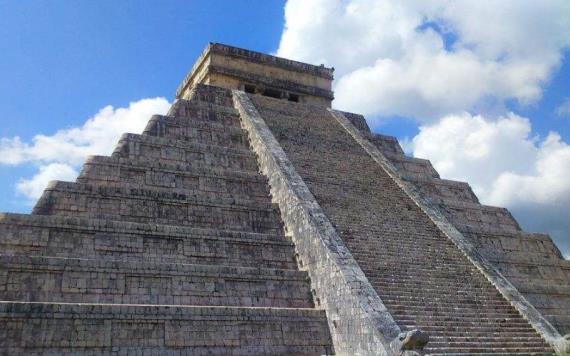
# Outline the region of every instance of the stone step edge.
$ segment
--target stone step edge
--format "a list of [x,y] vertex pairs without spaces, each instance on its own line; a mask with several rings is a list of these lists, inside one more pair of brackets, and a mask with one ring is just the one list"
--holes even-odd
[[9,225],[28,226],[42,228],[62,228],[68,230],[79,230],[93,232],[104,232],[134,234],[139,234],[177,238],[194,238],[191,236],[196,236],[215,239],[224,239],[244,241],[259,242],[281,245],[293,246],[293,243],[285,239],[285,235],[249,232],[244,232],[236,230],[223,230],[163,224],[128,222],[128,221],[60,216],[36,215],[12,213],[0,213],[0,225]]
[[[228,208],[232,210],[241,210],[268,211],[277,209],[277,204],[269,202],[259,202],[237,198],[223,198],[215,199],[204,197],[198,197],[175,192],[168,188],[131,188],[141,192],[153,192],[168,194],[177,194],[181,197],[184,196],[184,199],[176,199],[175,197],[161,196],[155,196],[143,194],[139,195],[129,195],[122,191],[124,189],[111,187],[109,190],[115,190],[115,192],[103,194],[98,193],[96,190],[82,189],[90,186],[97,187],[109,187],[107,184],[67,182],[61,181],[51,181],[45,189],[42,197],[37,203],[33,211],[34,212],[38,209],[43,208],[41,203],[50,198],[50,192],[57,192],[77,194],[99,197],[105,199],[128,199],[167,203],[182,205],[201,205]],[[116,190],[122,190],[117,192]]]
[[[113,167],[117,169],[122,168],[158,172],[156,171],[189,176],[209,177],[219,179],[232,179],[263,183],[267,184],[267,179],[258,172],[247,171],[224,168],[218,168],[209,166],[205,167],[196,167],[195,165],[187,163],[181,163],[175,164],[166,162],[166,163],[157,162],[156,160],[140,160],[132,158],[127,158],[107,156],[100,156],[96,155],[87,157],[84,167],[89,166],[102,166]],[[93,179],[85,175],[82,171],[77,179]]]
[[154,114],[149,120],[146,127],[143,132],[143,135],[155,136],[147,133],[154,129],[153,125],[158,123],[163,124],[180,127],[199,128],[208,128],[214,131],[222,131],[234,134],[240,134],[246,137],[246,134],[240,126],[230,126],[211,121],[202,120],[194,117],[181,116],[177,115],[164,115]]
[[269,317],[296,317],[325,318],[325,311],[321,309],[311,308],[267,307],[221,306],[168,305],[146,304],[85,303],[49,302],[0,301],[0,317],[4,315],[13,318],[20,314],[24,314],[28,319],[31,314],[48,314],[50,318],[64,318],[66,313],[74,315],[80,314],[84,317],[94,315],[99,318],[103,315],[108,314],[110,318],[119,319],[139,319],[160,320],[161,315],[167,320],[183,319],[184,316],[201,316],[206,320],[212,320],[212,316],[229,317],[233,319],[250,320],[253,316],[262,319]]
[[238,116],[238,112],[235,108],[231,106],[221,105],[214,103],[197,99],[181,99],[179,98],[174,101],[169,110],[166,114],[168,116],[175,116],[171,114],[181,106],[185,106],[195,108],[195,109],[210,110]]
[[183,149],[188,149],[206,153],[217,154],[241,156],[255,158],[254,152],[247,148],[239,149],[234,147],[230,147],[208,144],[198,143],[177,139],[159,137],[132,133],[124,133],[120,138],[113,152],[114,156],[120,153],[122,147],[131,143],[143,143],[161,147],[173,147]]
[[[117,274],[131,274],[172,275],[176,274],[197,276],[201,275],[205,276],[212,275],[220,277],[230,277],[234,279],[242,279],[251,280],[252,278],[278,280],[297,280],[302,281],[307,279],[307,272],[298,270],[261,267],[249,267],[239,266],[217,265],[193,264],[139,261],[127,261],[108,259],[95,259],[37,256],[24,256],[0,255],[0,269],[9,270],[18,270],[23,269],[27,271],[45,270],[56,271],[65,271],[105,272]],[[71,270],[67,270],[68,267],[76,267]]]
[[[95,193],[104,196],[114,196],[114,194],[108,194],[109,190],[112,193],[117,191],[123,194],[133,191],[151,193],[157,195],[149,197],[163,200],[161,195],[183,196],[195,198],[197,200],[228,200],[234,202],[238,205],[241,203],[248,204],[271,204],[271,198],[268,192],[255,192],[250,194],[246,192],[241,192],[233,193],[226,191],[213,191],[197,189],[173,187],[167,187],[158,185],[142,184],[120,181],[96,181],[88,182],[78,181],[74,182],[60,181],[51,181],[46,189],[62,191]],[[134,195],[138,197],[142,196],[147,197],[147,195]]]
[[512,216],[510,212],[507,208],[488,205],[466,201],[448,198],[444,197],[441,197],[434,201],[430,198],[426,198],[434,204],[440,204],[446,207],[450,208],[454,208],[474,210],[478,210],[486,212],[494,212],[502,213],[512,218]]
[[469,224],[459,223],[455,223],[454,226],[460,231],[464,233],[468,233],[486,235],[496,235],[515,238],[536,239],[550,240],[549,235],[544,233],[531,232],[527,232],[522,230],[505,230],[486,226]]

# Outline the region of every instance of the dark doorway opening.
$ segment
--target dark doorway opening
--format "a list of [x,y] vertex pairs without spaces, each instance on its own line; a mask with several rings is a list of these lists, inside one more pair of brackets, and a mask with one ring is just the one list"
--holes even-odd
[[273,89],[268,88],[263,91],[263,95],[266,96],[274,98],[281,99],[281,91]]

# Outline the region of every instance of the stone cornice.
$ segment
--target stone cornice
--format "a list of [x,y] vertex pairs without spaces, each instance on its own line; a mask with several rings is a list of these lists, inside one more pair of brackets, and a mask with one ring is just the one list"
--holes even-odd
[[[333,79],[334,68],[330,68],[322,66],[317,66],[262,53],[217,43],[210,43],[202,52],[187,75],[177,89],[176,94],[176,98],[181,98],[182,94],[194,77],[200,72],[200,68],[206,59],[211,54],[217,54],[225,56],[244,60],[260,64],[267,65],[287,70],[306,74],[331,80]],[[313,95],[326,97],[332,99],[332,91],[322,90],[323,94],[310,94]],[[296,83],[294,84],[297,87],[307,87]]]
[[333,91],[322,89],[317,87],[309,86],[290,81],[278,79],[251,73],[234,69],[232,69],[220,66],[209,66],[207,70],[208,73],[216,73],[238,78],[248,82],[257,83],[264,85],[268,87],[282,89],[290,91],[322,97],[330,100],[334,99]]

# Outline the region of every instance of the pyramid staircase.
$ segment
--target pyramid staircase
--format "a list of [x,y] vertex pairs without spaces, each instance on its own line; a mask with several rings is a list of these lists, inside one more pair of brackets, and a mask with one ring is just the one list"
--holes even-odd
[[294,245],[285,237],[279,211],[272,203],[266,178],[259,173],[255,156],[248,146],[248,137],[240,126],[240,119],[233,107],[229,91],[201,85],[188,100],[178,100],[166,116],[153,116],[142,135],[125,134],[110,157],[97,156],[89,158],[76,182],[54,182],[47,188],[30,215],[0,214],[0,350],[5,354],[66,353],[171,354],[327,354],[333,352],[325,313],[314,307],[307,273],[296,268]]
[[499,292],[459,249],[429,218],[395,182],[343,128],[325,107],[295,104],[259,96],[250,96],[251,100],[309,189],[336,229],[391,315],[403,332],[420,329],[430,334],[430,341],[422,351],[428,354],[487,355],[551,355],[554,351],[531,325]]
[[405,179],[413,183],[423,197],[442,212],[445,216],[462,234],[473,242],[479,252],[501,272],[536,308],[546,318],[563,334],[570,334],[570,261],[564,259],[560,251],[549,236],[545,234],[524,232],[507,209],[481,204],[468,183],[442,179],[428,160],[407,157],[394,137],[372,134],[365,127],[364,133],[391,162]]

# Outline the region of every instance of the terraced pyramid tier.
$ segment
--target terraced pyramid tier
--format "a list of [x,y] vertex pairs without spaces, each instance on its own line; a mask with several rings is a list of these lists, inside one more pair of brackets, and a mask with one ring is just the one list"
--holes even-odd
[[542,353],[551,354],[552,350],[532,327],[510,304],[395,182],[345,130],[324,107],[296,104],[258,96],[249,97],[320,205],[331,221],[398,325],[405,331],[418,328],[428,332],[431,339],[424,351],[428,353],[460,354]]
[[89,158],[76,182],[54,182],[48,187],[30,215],[4,214],[0,216],[0,353],[15,354],[49,353],[194,354],[327,354],[333,352],[325,313],[314,307],[307,272],[298,270],[294,257],[294,245],[285,237],[278,208],[271,203],[267,179],[258,172],[256,157],[249,147],[247,135],[240,127],[240,119],[232,105],[231,92],[201,85],[189,100],[178,100],[167,115],[152,117],[143,135],[124,134],[111,157],[96,156]]

